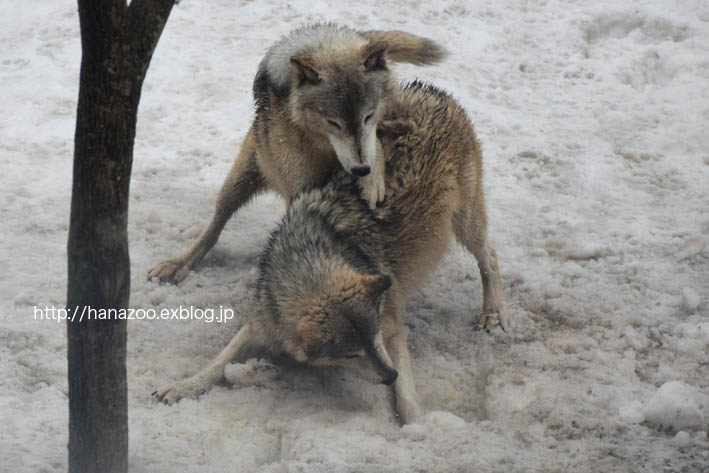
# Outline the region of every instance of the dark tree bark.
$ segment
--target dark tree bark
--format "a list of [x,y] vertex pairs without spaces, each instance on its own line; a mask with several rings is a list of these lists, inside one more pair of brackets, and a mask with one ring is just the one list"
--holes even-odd
[[[68,323],[69,443],[69,473],[98,472],[127,472],[128,446],[126,358],[126,320],[87,320],[89,310],[128,308],[130,289],[130,267],[127,234],[129,186],[138,108],[142,85],[153,53],[175,0],[133,0],[128,7],[125,0],[78,0],[81,31],[82,55],[75,141],[70,225],[68,243],[68,284],[67,309],[76,314],[73,322]],[[85,319],[78,322],[82,311]]]

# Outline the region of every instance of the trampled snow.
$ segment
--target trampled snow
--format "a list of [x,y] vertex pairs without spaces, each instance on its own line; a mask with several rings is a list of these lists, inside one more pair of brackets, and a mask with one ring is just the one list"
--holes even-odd
[[[442,0],[345,3],[328,0],[305,2],[184,0],[174,9],[151,64],[142,95],[132,177],[129,226],[132,264],[132,307],[138,309],[234,309],[234,318],[226,323],[197,320],[138,320],[129,322],[128,363],[131,472],[241,472],[586,472],[705,471],[709,466],[709,298],[709,3],[698,0],[616,2]],[[510,332],[475,332],[472,322],[483,301],[474,257],[455,245],[427,284],[409,300],[406,312],[416,383],[426,415],[422,423],[400,428],[392,415],[389,391],[342,371],[276,367],[255,361],[226,369],[233,386],[218,386],[201,398],[167,406],[154,403],[149,394],[160,385],[193,374],[218,353],[247,318],[258,256],[285,207],[275,194],[263,195],[237,214],[205,261],[178,287],[145,281],[152,265],[187,248],[209,221],[216,195],[252,119],[251,81],[267,46],[296,26],[327,19],[363,29],[399,29],[437,39],[452,52],[444,64],[430,68],[396,67],[400,80],[425,79],[451,92],[468,110],[483,145],[491,243],[499,253]],[[0,472],[61,472],[67,469],[66,323],[39,319],[37,309],[63,308],[66,295],[66,249],[80,49],[77,7],[73,1],[0,2],[0,95],[5,111],[0,116],[0,266]]]

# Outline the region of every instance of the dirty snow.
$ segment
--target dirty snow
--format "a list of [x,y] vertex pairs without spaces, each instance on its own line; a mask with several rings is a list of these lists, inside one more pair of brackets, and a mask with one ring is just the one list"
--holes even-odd
[[[542,2],[469,0],[362,2],[184,1],[174,10],[155,55],[143,91],[132,181],[129,224],[132,265],[132,307],[141,309],[234,308],[236,316],[226,325],[195,320],[131,321],[129,325],[130,470],[134,472],[412,472],[578,472],[705,471],[709,466],[709,299],[709,4],[703,0],[654,1]],[[407,316],[417,387],[427,415],[422,423],[401,428],[392,418],[387,388],[365,383],[345,372],[271,367],[257,362],[227,369],[233,387],[219,386],[198,401],[187,400],[170,407],[151,402],[153,388],[194,373],[219,351],[246,319],[258,255],[285,207],[273,193],[257,199],[234,218],[205,262],[178,287],[149,283],[144,278],[151,265],[184,249],[209,221],[215,196],[252,119],[250,81],[267,46],[292,28],[314,20],[333,20],[359,28],[401,29],[435,38],[453,52],[445,64],[431,68],[397,67],[401,79],[424,78],[450,91],[467,109],[483,142],[491,240],[499,255],[511,332],[486,334],[472,328],[482,297],[474,258],[456,246],[425,287],[408,301]],[[76,6],[73,1],[0,2],[0,95],[5,111],[0,117],[0,266],[0,471],[57,473],[66,469],[67,420],[65,324],[35,319],[35,307],[64,307],[72,150],[80,52]]]

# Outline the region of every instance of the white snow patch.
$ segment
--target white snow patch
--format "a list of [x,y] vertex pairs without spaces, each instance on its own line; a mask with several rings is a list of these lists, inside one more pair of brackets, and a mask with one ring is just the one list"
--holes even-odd
[[682,289],[681,294],[681,304],[685,311],[691,314],[696,312],[702,302],[701,296],[691,288],[687,287]]
[[709,407],[709,397],[697,392],[695,388],[678,381],[671,381],[662,385],[650,399],[645,407],[643,415],[648,424],[664,429],[670,428],[677,431],[684,429],[697,429],[706,428],[705,419],[705,412]]
[[631,424],[641,423],[645,419],[643,410],[644,408],[643,404],[639,400],[635,400],[627,405],[623,406],[620,410],[619,414],[622,421]]
[[686,431],[681,431],[677,432],[673,439],[674,444],[678,447],[683,448],[689,446],[692,441],[691,435]]

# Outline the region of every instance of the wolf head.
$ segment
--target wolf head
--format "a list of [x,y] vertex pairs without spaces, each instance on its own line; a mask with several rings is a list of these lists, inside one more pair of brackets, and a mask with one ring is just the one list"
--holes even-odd
[[329,49],[319,50],[313,54],[299,54],[289,57],[292,68],[290,102],[293,121],[317,134],[324,135],[332,146],[342,167],[348,172],[356,176],[366,176],[375,163],[377,154],[376,128],[384,112],[384,103],[394,92],[393,79],[387,67],[386,56],[388,45],[386,41],[366,42],[360,38],[356,47],[335,50]]
[[348,273],[330,276],[324,284],[315,290],[307,291],[294,303],[290,304],[288,318],[296,327],[283,342],[283,349],[296,360],[316,366],[340,366],[353,370],[369,381],[390,384],[396,380],[397,373],[385,348],[380,325],[379,309],[383,295],[392,284],[390,276]]
[[375,161],[377,149],[376,130],[377,124],[384,112],[384,105],[399,89],[392,73],[388,70],[387,62],[423,65],[435,64],[446,56],[446,50],[432,40],[400,31],[357,31],[348,27],[331,23],[318,23],[295,29],[271,46],[261,62],[254,86],[254,94],[257,104],[266,105],[271,94],[288,105],[287,109],[293,123],[316,136],[324,136],[330,143],[344,169],[355,175],[362,176],[368,174]]

